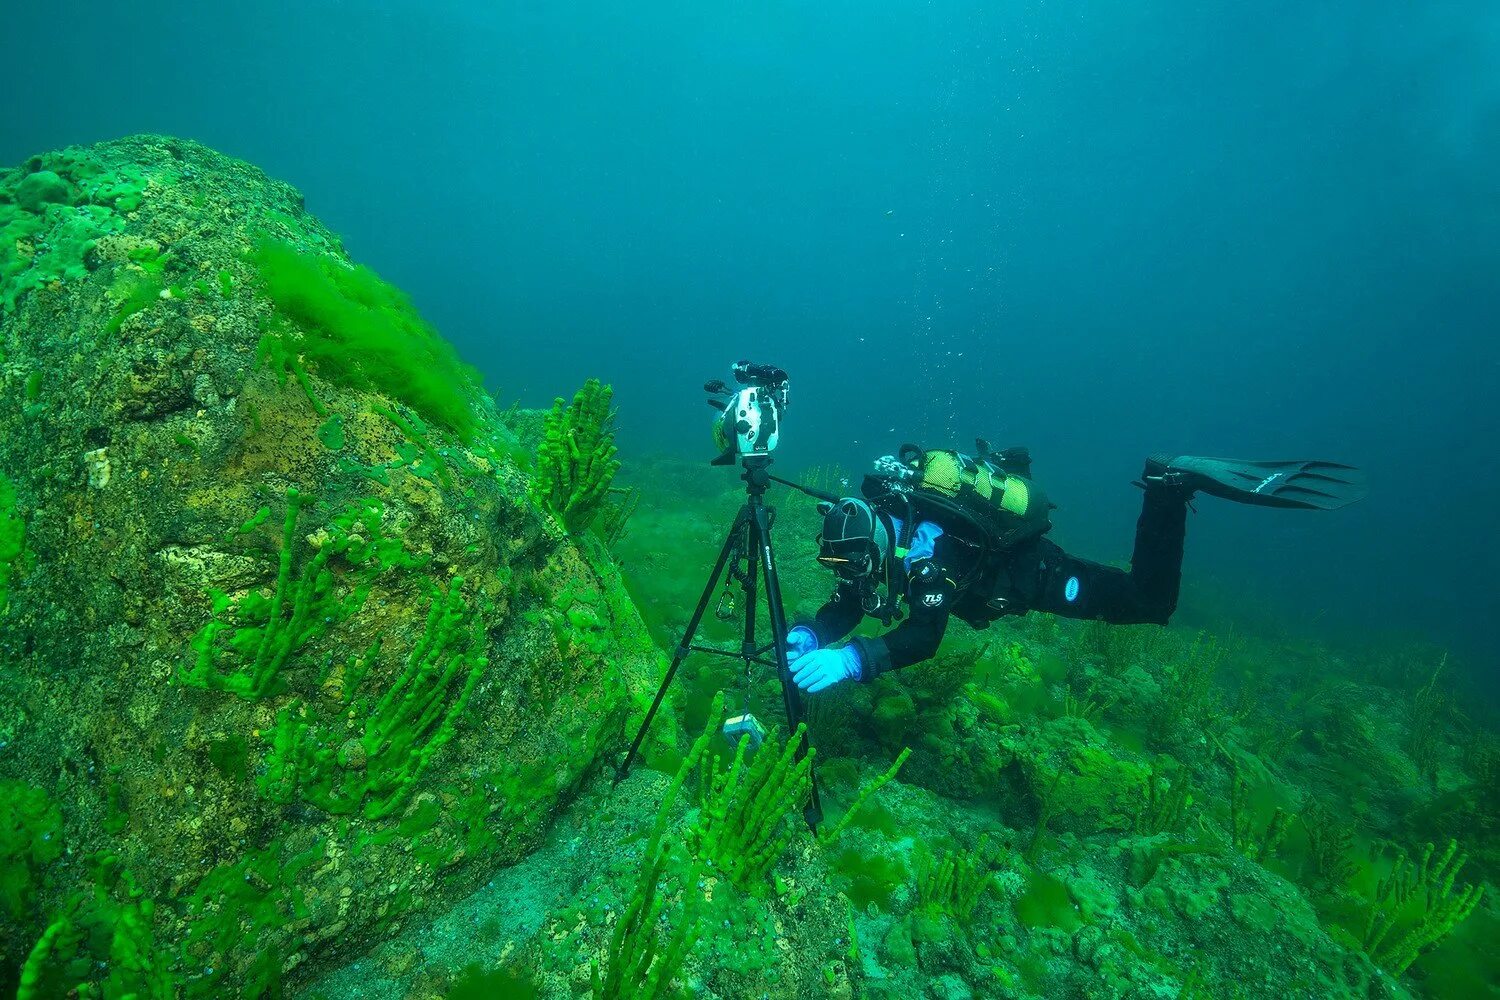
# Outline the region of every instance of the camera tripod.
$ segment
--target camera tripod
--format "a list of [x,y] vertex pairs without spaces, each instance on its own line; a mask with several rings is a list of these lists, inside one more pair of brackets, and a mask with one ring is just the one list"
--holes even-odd
[[[775,509],[764,505],[765,490],[774,478],[769,471],[770,455],[747,455],[742,457],[747,495],[727,535],[716,562],[667,671],[614,779],[617,785],[627,774],[680,665],[691,651],[743,660],[747,673],[752,663],[776,668],[781,683],[789,730],[793,735],[803,718],[800,694],[790,675],[787,654],[787,627],[771,535]],[[744,631],[739,651],[693,644],[695,634],[725,572],[740,582],[744,604]],[[770,621],[771,641],[761,646],[756,639],[759,582],[763,581]],[[816,773],[809,769],[810,795],[802,816],[813,830],[822,818]],[[810,746],[804,729],[794,756],[800,763]],[[738,568],[741,559],[746,562],[743,571]]]

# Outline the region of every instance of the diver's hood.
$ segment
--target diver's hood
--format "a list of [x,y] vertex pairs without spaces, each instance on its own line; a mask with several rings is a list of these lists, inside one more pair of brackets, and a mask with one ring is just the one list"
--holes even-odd
[[865,500],[846,496],[835,503],[825,502],[818,506],[824,517],[819,540],[819,561],[843,577],[856,578],[867,576],[883,565],[889,552],[890,536],[883,520]]

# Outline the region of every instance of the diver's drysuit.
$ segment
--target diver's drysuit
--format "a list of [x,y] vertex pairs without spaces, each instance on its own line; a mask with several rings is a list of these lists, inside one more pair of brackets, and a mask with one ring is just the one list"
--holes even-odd
[[[1002,616],[1038,611],[1117,624],[1167,623],[1178,600],[1188,500],[1198,491],[1241,503],[1282,508],[1337,509],[1365,496],[1364,474],[1353,467],[1321,460],[1268,462],[1158,455],[1149,458],[1139,484],[1145,492],[1129,571],[1074,557],[1042,536],[1050,528],[1049,505],[1029,479],[1030,459],[1023,448],[991,453],[980,440],[980,458],[903,446],[901,458],[888,456],[875,463],[881,475],[866,477],[866,498],[848,497],[825,503],[819,560],[839,575],[835,592],[814,618],[800,623],[787,634],[793,680],[813,693],[850,678],[866,680],[928,658],[936,652],[951,615],[979,628]],[[889,623],[904,602],[908,616],[887,634],[831,648],[869,614]]]
[[[997,618],[1035,610],[1076,618],[1100,619],[1114,624],[1166,623],[1176,607],[1181,576],[1187,504],[1191,489],[1153,483],[1146,487],[1129,571],[1078,558],[1044,537],[1035,537],[990,559],[990,566],[976,573],[979,550],[941,524],[941,515],[917,523],[909,552],[889,551],[883,569],[891,595],[904,594],[908,617],[883,636],[854,638],[861,659],[860,680],[933,657],[953,614],[974,627],[984,627]],[[864,581],[840,578],[832,596],[812,620],[798,623],[814,635],[819,649],[846,637],[866,614]],[[891,527],[897,535],[905,525],[891,516]]]

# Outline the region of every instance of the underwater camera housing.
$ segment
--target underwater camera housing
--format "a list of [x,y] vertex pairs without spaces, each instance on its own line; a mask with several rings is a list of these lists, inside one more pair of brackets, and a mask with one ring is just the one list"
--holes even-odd
[[787,405],[789,381],[786,371],[776,367],[742,360],[731,365],[733,377],[743,388],[731,389],[721,379],[705,383],[704,389],[710,396],[707,403],[718,412],[712,430],[719,454],[711,464],[728,466],[738,458],[769,455],[779,443],[781,416]]

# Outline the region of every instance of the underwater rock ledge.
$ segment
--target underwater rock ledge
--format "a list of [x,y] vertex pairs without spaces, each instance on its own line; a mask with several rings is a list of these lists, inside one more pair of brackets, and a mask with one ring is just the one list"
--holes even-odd
[[[109,959],[119,983],[213,997],[304,980],[469,891],[493,869],[521,857],[613,739],[659,658],[610,564],[537,501],[525,446],[505,427],[473,374],[396,290],[354,264],[290,186],[192,141],[143,135],[34,157],[0,177],[0,797],[7,821],[0,824],[0,988],[62,989],[77,958]],[[113,955],[89,952],[101,932]]]

